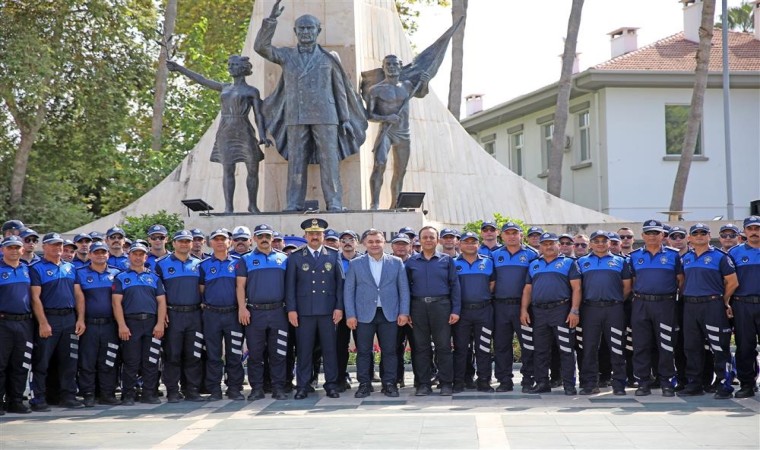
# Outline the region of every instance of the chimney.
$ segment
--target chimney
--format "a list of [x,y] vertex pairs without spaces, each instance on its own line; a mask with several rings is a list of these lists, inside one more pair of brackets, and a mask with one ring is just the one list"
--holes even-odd
[[[572,69],[572,75],[576,74],[580,71],[579,68],[580,66],[579,61],[579,57],[581,53],[577,52],[575,55],[573,62]],[[565,56],[562,54],[558,55],[558,56],[561,60]]]
[[688,40],[697,43],[699,42],[699,28],[701,24],[702,8],[703,4],[702,0],[680,0],[684,7],[683,6],[684,37]]
[[754,40],[760,40],[760,0],[755,0],[753,9],[754,27]]
[[465,96],[466,104],[466,117],[469,117],[483,111],[483,98],[484,94],[472,94]]
[[611,49],[611,59],[637,50],[637,27],[621,27],[609,33]]

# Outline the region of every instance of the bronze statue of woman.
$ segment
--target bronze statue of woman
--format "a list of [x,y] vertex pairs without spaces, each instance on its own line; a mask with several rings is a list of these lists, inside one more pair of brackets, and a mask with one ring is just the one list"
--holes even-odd
[[[252,74],[252,66],[248,57],[231,55],[228,60],[228,70],[233,79],[233,83],[224,83],[208,79],[186,68],[174,61],[166,61],[169,71],[178,72],[203,86],[220,92],[221,106],[221,118],[210,160],[223,165],[223,187],[225,202],[225,213],[233,213],[233,196],[235,188],[235,168],[237,163],[242,162],[247,166],[247,186],[249,202],[248,211],[252,213],[260,213],[257,207],[258,177],[259,162],[265,157],[259,145],[271,146],[272,142],[266,138],[261,97],[258,89],[246,83],[245,77]],[[252,107],[260,137],[259,139],[249,119],[249,114]]]

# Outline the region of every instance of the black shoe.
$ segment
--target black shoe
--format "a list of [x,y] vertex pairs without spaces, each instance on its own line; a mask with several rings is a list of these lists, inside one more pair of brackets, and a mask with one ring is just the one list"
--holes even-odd
[[677,393],[679,397],[695,396],[699,396],[704,395],[705,392],[701,386],[696,387],[692,388],[687,387],[683,390]]
[[639,383],[637,381],[633,380],[628,380],[626,384],[626,387],[631,388],[637,388],[639,387]]
[[723,389],[722,388],[720,381],[716,381],[709,385],[703,387],[704,392],[707,393],[716,393],[719,389]]
[[533,394],[550,393],[552,388],[550,384],[536,384],[535,386],[528,391],[528,393]]
[[152,396],[144,395],[141,398],[140,403],[147,404],[159,404],[161,403],[160,399],[157,396],[151,395]]
[[[22,402],[16,402],[8,404],[7,409],[8,413],[23,414],[28,414],[32,412],[32,410]],[[1,407],[0,411],[3,411]]]
[[600,388],[610,387],[612,382],[610,379],[600,379],[598,382],[597,386]]
[[247,399],[249,401],[254,401],[265,398],[265,393],[263,389],[256,389],[252,390]]
[[274,389],[272,394],[271,397],[276,400],[284,400],[288,399],[288,396],[284,391]]
[[237,390],[228,390],[226,394],[229,399],[236,401],[240,401],[245,400],[245,398],[241,391]]
[[371,394],[369,388],[369,383],[361,383],[354,396],[356,398],[365,398],[370,396]]
[[61,401],[60,406],[65,408],[74,409],[80,409],[85,407],[85,405],[81,402],[75,399],[75,398],[65,400]]
[[643,386],[642,384],[635,392],[635,396],[647,396],[651,395],[651,389],[647,386]]
[[478,381],[477,384],[477,392],[493,393],[494,391],[493,387],[491,387],[490,383],[486,381]]
[[98,400],[98,404],[101,405],[113,406],[120,405],[122,402],[113,395],[109,396],[101,396]]
[[564,394],[567,396],[573,396],[578,394],[578,392],[575,387],[565,387],[564,390]]
[[467,381],[466,379],[464,385],[465,389],[473,390],[477,389],[477,383],[471,379],[468,379]]
[[675,396],[675,392],[673,387],[669,386],[662,386],[661,389],[663,398],[664,397],[673,397]]
[[613,386],[613,395],[622,396],[628,395],[627,394],[625,388],[624,388],[621,386]]
[[290,382],[286,382],[284,386],[284,390],[286,393],[289,392],[293,391],[295,388],[295,387],[292,381],[288,381]]
[[428,385],[424,385],[420,384],[417,388],[415,392],[415,396],[427,396],[431,394],[432,394],[432,390],[430,386]]
[[451,384],[449,383],[442,383],[441,386],[440,391],[440,395],[443,396],[449,396],[453,395],[453,388]]
[[455,384],[454,382],[452,389],[452,393],[456,394],[464,392],[465,388],[465,384],[460,382],[456,382]]
[[510,382],[511,383],[505,382],[501,382],[497,387],[495,391],[498,392],[510,392],[514,390],[514,384]]
[[403,388],[405,387],[405,383],[403,378],[397,380],[397,387],[399,388]]
[[121,405],[124,406],[134,406],[135,404],[135,400],[134,396],[127,395],[123,395],[125,396],[122,396]]
[[85,394],[83,397],[83,402],[84,407],[94,407],[95,405],[95,398],[94,394]]
[[0,416],[4,416],[6,413],[4,409],[2,408],[0,408]]
[[754,386],[748,385],[750,386],[744,386],[739,389],[735,394],[734,397],[737,398],[746,398],[755,396],[755,391]]
[[530,393],[534,386],[533,384],[523,384],[521,388],[521,392],[524,393]]
[[198,391],[188,391],[185,395],[185,400],[192,402],[202,402],[206,401],[206,398],[200,395]]
[[213,392],[207,397],[207,401],[211,401],[211,402],[215,401],[219,401],[223,400],[223,396],[222,396],[221,392]]
[[335,389],[329,389],[327,390],[326,391],[326,396],[330,398],[340,398],[340,393]]
[[733,397],[733,393],[729,391],[724,388],[719,388],[715,393],[713,397],[715,399],[730,399]]
[[399,397],[399,392],[397,386],[394,384],[387,384],[384,388],[384,394],[388,397]]
[[263,387],[263,391],[266,393],[272,393],[272,387],[271,383],[264,383]]
[[168,392],[167,397],[167,402],[170,403],[178,403],[183,400],[183,397],[177,392]]
[[299,400],[307,398],[308,394],[308,390],[303,388],[299,388],[298,390],[297,388],[295,395],[294,394],[294,399]]
[[303,389],[305,389],[307,393],[312,393],[316,392],[315,387],[310,384]]
[[[585,387],[580,390],[579,394],[582,395],[589,395],[598,394],[600,391],[598,387]],[[565,389],[565,390],[567,394],[567,389]]]
[[551,380],[550,383],[551,388],[554,388],[562,386],[562,381],[561,379],[557,379],[555,380]]
[[352,388],[351,384],[350,384],[349,380],[345,379],[344,379],[338,382],[338,391],[340,392],[344,392],[347,390],[351,390]]

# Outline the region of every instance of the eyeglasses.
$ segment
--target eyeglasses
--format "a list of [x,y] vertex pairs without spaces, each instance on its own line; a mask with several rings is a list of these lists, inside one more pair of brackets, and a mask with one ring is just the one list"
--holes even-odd
[[669,240],[681,240],[685,239],[685,235],[677,234],[673,235],[669,235]]
[[705,231],[700,230],[689,233],[693,236],[703,236],[707,235],[707,232]]
[[574,244],[573,243],[572,241],[560,241],[560,245],[566,246],[570,246]]
[[248,238],[236,238],[235,237],[234,242],[245,242],[249,240]]
[[645,230],[644,235],[653,236],[663,234],[659,231],[651,230],[650,231],[646,231]]
[[737,238],[738,235],[733,233],[721,233],[720,236],[721,238],[726,239],[733,239]]
[[587,248],[588,246],[588,244],[584,243],[573,243],[574,247]]
[[634,236],[632,235],[620,235],[620,237],[621,239],[630,240],[634,239]]
[[108,239],[113,240],[119,240],[124,239],[124,236],[117,234],[108,237]]
[[158,235],[154,236],[150,236],[149,239],[152,240],[163,240],[167,237],[159,235]]
[[344,238],[340,239],[340,242],[343,243],[350,243],[355,242],[355,239],[351,237],[349,238]]
[[28,237],[29,238],[25,238],[24,241],[26,243],[35,243],[35,244],[39,242],[40,241],[36,238]]

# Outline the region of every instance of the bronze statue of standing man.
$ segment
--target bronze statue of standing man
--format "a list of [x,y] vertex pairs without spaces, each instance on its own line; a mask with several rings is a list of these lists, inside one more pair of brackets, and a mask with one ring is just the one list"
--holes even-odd
[[320,21],[314,16],[304,15],[296,19],[294,30],[299,44],[295,47],[279,48],[270,44],[277,25],[277,19],[284,10],[279,0],[273,6],[270,16],[264,19],[254,43],[254,50],[264,58],[282,67],[282,75],[277,88],[264,102],[264,111],[268,130],[274,138],[278,150],[284,158],[288,160],[287,203],[285,211],[304,211],[307,182],[308,164],[319,164],[322,189],[328,211],[343,211],[339,165],[341,160],[359,151],[360,146],[364,142],[367,125],[362,106],[338,59],[316,44],[321,28]]

